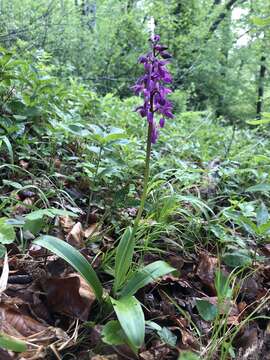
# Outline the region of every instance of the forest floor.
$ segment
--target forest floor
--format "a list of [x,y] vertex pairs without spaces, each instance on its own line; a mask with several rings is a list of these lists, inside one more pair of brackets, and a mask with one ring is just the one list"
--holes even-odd
[[[145,265],[162,259],[177,270],[148,284],[135,294],[142,305],[146,322],[145,342],[138,352],[138,359],[270,359],[270,247],[269,240],[270,218],[268,213],[270,189],[269,174],[270,146],[263,130],[239,129],[223,125],[201,113],[183,113],[173,124],[169,124],[161,137],[157,148],[153,148],[151,164],[151,179],[145,210],[136,235],[134,266]],[[51,235],[72,245],[91,263],[107,293],[111,292],[114,273],[115,250],[124,228],[132,223],[136,214],[142,189],[144,143],[132,139],[136,134],[135,119],[130,125],[127,144],[121,136],[112,138],[116,142],[103,145],[94,180],[89,152],[97,159],[97,131],[90,141],[69,133],[59,146],[56,133],[54,143],[49,135],[32,135],[27,144],[21,142],[14,145],[4,154],[1,169],[0,241],[1,245],[0,310],[1,332],[26,342],[27,350],[20,353],[0,349],[0,359],[75,359],[112,360],[137,358],[127,345],[115,345],[104,332],[104,325],[115,317],[111,311],[101,311],[93,290],[82,277],[63,259],[32,242],[40,236]],[[8,249],[6,257],[3,245]]]

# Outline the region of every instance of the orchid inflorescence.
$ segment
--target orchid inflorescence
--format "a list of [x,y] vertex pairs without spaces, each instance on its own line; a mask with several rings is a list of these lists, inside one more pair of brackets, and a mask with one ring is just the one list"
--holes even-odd
[[[172,103],[165,98],[172,91],[164,85],[172,82],[172,76],[166,68],[166,66],[169,62],[168,60],[172,56],[166,51],[167,47],[163,45],[159,44],[160,40],[160,35],[153,35],[149,40],[151,44],[151,52],[144,55],[139,58],[139,63],[143,64],[145,69],[145,74],[139,78],[133,88],[136,95],[143,94],[144,98],[144,104],[136,109],[142,117],[146,117],[151,128],[151,142],[155,144],[158,137],[158,128],[163,128],[165,124],[165,118],[173,118],[172,109]],[[154,117],[155,112],[161,115],[158,126],[154,118]]]

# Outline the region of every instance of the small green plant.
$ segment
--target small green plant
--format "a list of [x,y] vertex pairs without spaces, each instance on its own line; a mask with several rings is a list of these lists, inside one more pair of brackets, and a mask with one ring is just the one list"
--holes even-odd
[[[103,340],[113,345],[127,343],[136,354],[144,342],[145,328],[144,314],[140,302],[133,296],[137,291],[158,278],[176,270],[163,261],[157,261],[134,271],[132,265],[135,246],[135,237],[144,208],[147,195],[150,169],[151,145],[156,142],[158,135],[158,128],[154,118],[154,113],[160,113],[162,117],[159,122],[161,129],[165,122],[164,117],[172,118],[172,106],[165,96],[171,91],[164,87],[164,83],[171,82],[171,76],[165,67],[166,63],[158,58],[159,56],[164,59],[170,58],[165,46],[159,44],[159,35],[151,37],[152,52],[140,58],[140,62],[144,64],[145,70],[145,76],[140,78],[134,88],[136,94],[144,93],[144,105],[137,109],[142,117],[146,117],[148,121],[148,130],[143,190],[139,208],[133,226],[126,228],[117,248],[115,256],[114,277],[112,296],[105,296],[102,284],[93,268],[79,252],[67,243],[51,236],[42,236],[34,242],[53,252],[64,259],[80,273],[93,289],[101,307],[109,303],[115,311],[118,321],[108,322],[103,333]],[[124,138],[120,131],[104,134],[101,130],[93,135],[94,139],[99,142],[98,158],[94,174],[94,184],[98,174],[103,148],[111,142]],[[90,197],[89,207],[92,202]],[[150,79],[156,78],[155,82]]]

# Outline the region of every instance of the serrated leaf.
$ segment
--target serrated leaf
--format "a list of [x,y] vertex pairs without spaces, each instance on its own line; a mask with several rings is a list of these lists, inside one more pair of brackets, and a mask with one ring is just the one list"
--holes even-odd
[[134,294],[141,288],[154,281],[160,277],[165,275],[176,270],[164,261],[157,261],[148,265],[141,269],[137,270],[127,282],[127,283],[124,287],[120,292],[121,296],[130,296]]

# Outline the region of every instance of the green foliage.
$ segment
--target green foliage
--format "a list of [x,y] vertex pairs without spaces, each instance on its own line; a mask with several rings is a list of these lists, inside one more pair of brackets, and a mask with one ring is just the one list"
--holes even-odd
[[161,277],[176,270],[163,261],[156,261],[140,269],[133,273],[132,277],[126,282],[126,284],[121,291],[121,296],[130,296],[134,294],[141,288],[152,282],[160,277]]
[[89,284],[94,291],[97,298],[101,303],[103,291],[101,283],[91,265],[80,252],[67,243],[57,238],[52,236],[47,235],[39,238],[35,241],[36,244],[41,246],[53,252],[65,260],[79,272],[82,276]]
[[119,288],[124,282],[126,278],[131,265],[134,251],[135,242],[131,227],[127,227],[123,235],[120,240],[119,244],[117,248],[115,259],[115,275],[114,290],[116,293]]
[[211,321],[215,319],[218,313],[217,306],[210,303],[206,300],[197,299],[196,302],[196,306],[201,317],[206,321]]
[[128,339],[133,350],[137,352],[142,345],[144,341],[145,329],[145,321],[143,312],[140,304],[136,298],[132,296],[133,297],[124,297],[118,300],[111,299],[112,303],[120,324],[126,335]]
[[3,349],[10,350],[16,352],[23,352],[27,350],[27,344],[24,342],[7,335],[3,333],[0,333],[0,347]]
[[125,343],[128,341],[123,331],[119,322],[120,321],[115,320],[111,320],[103,327],[102,334],[102,341],[110,345],[120,345]]
[[13,226],[9,224],[8,223],[6,218],[0,218],[0,244],[8,244],[12,243],[15,239],[15,232]]

